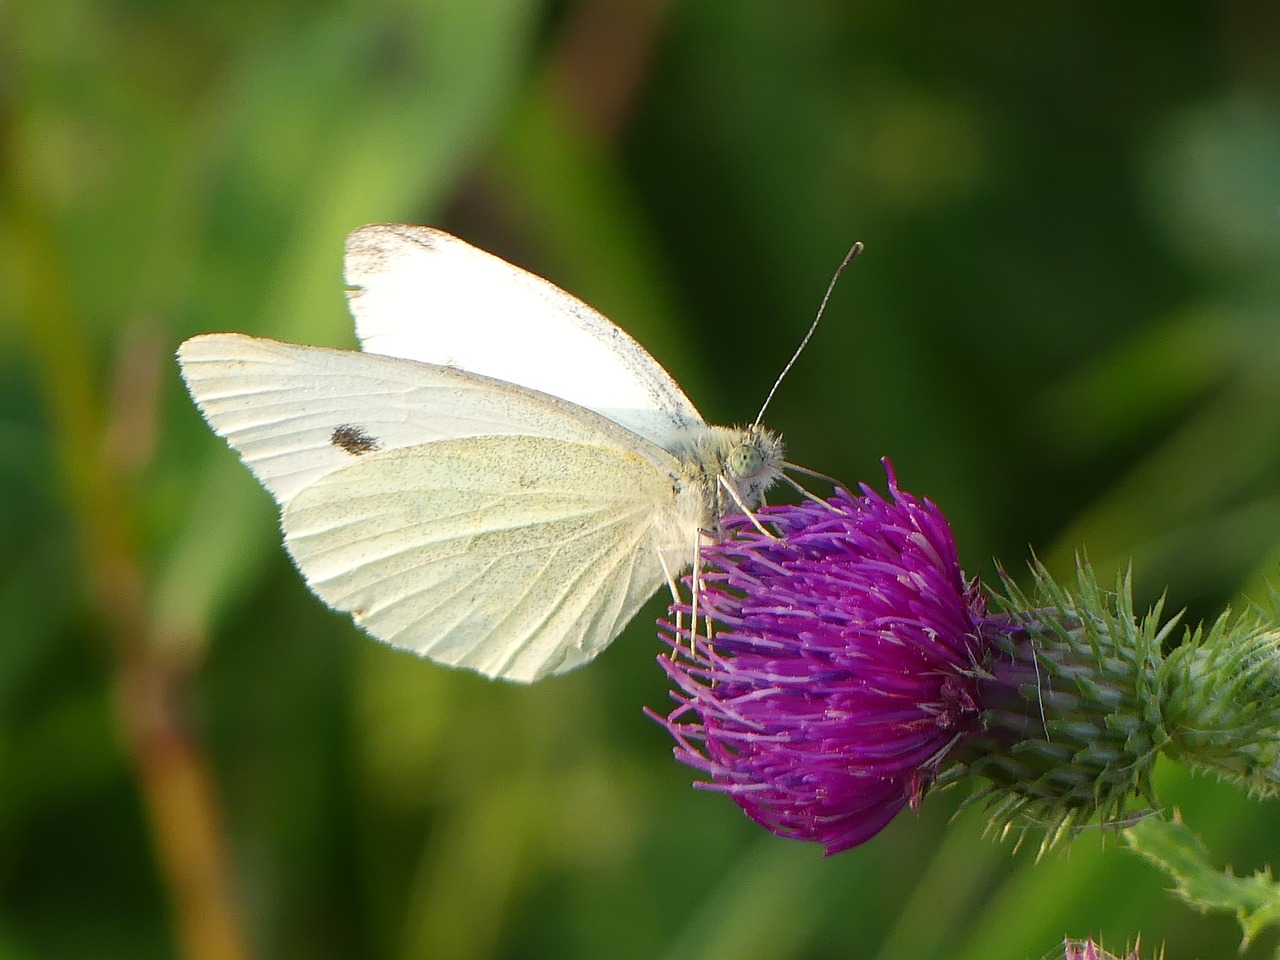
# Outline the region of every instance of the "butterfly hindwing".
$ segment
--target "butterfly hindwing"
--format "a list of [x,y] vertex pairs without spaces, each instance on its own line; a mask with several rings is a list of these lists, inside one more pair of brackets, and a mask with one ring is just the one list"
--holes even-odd
[[671,512],[674,495],[672,479],[626,451],[571,442],[523,437],[485,437],[441,442],[370,455],[324,477],[300,493],[283,513],[286,544],[313,591],[336,609],[348,611],[373,636],[449,665],[471,668],[485,675],[526,682],[579,665],[602,651],[664,580],[654,543],[654,519]]

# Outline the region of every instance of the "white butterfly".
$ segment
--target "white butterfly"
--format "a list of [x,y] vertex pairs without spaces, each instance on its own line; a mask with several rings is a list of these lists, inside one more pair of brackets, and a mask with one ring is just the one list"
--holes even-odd
[[707,425],[663,367],[618,326],[556,286],[434,228],[370,224],[349,235],[344,256],[348,298],[364,353],[299,345],[229,333],[194,336],[177,353],[188,390],[215,432],[225,438],[281,507],[284,543],[314,593],[383,641],[484,675],[528,682],[584,664],[606,647],[656,590],[692,564],[699,542],[718,537],[727,511],[754,508],[784,468],[781,438],[761,427],[731,428]]

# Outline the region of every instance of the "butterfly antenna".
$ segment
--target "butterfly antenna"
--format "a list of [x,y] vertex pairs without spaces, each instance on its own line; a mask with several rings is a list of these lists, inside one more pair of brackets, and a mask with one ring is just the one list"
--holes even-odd
[[826,308],[827,304],[837,282],[843,272],[864,249],[863,242],[855,242],[831,278],[816,315],[800,344],[773,384],[753,425],[759,427],[766,411],[781,383],[794,365],[814,334]]

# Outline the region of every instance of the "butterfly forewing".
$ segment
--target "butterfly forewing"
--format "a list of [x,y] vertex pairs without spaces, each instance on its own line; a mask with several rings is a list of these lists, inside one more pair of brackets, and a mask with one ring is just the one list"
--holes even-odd
[[673,508],[672,478],[628,451],[561,441],[520,437],[488,437],[437,443],[371,455],[330,474],[301,492],[283,513],[286,543],[313,590],[333,608],[350,611],[360,624],[380,639],[450,665],[472,668],[486,675],[528,682],[588,661],[608,644],[663,581],[654,540],[654,520]]
[[189,390],[214,431],[225,438],[282,507],[309,485],[360,456],[446,439],[511,434],[625,447],[641,451],[662,469],[672,457],[605,419],[550,396],[458,370],[351,351],[293,344],[236,334],[213,334],[191,338],[180,347],[179,359]]
[[347,241],[345,265],[349,304],[356,321],[357,335],[366,351],[454,367],[550,393],[596,412],[665,447],[690,427],[703,424],[702,418],[674,380],[634,339],[591,307],[547,281],[441,231],[402,224],[372,224],[352,232]]

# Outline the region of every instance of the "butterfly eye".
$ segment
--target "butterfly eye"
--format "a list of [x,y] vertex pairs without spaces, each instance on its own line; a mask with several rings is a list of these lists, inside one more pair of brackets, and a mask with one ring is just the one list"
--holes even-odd
[[727,470],[730,475],[741,478],[754,476],[762,469],[764,462],[764,456],[757,443],[752,440],[735,446],[730,453],[726,463]]

